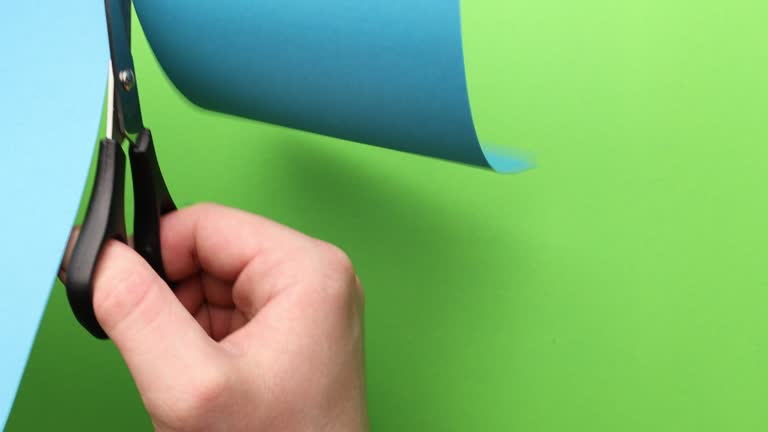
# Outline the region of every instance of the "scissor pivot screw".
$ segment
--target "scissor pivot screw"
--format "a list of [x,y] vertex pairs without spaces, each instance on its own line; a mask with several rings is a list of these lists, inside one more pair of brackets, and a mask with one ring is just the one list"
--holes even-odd
[[130,91],[133,89],[135,82],[135,77],[133,72],[130,68],[119,72],[118,77],[121,84],[125,91]]

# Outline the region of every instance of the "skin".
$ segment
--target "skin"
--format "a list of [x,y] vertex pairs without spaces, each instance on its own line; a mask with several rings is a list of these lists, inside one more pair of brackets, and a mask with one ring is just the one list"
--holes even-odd
[[[99,322],[120,351],[136,383],[145,406],[157,431],[315,431],[362,432],[368,430],[365,390],[363,342],[363,291],[349,259],[340,249],[253,214],[206,203],[180,210],[162,218],[161,239],[165,269],[176,287],[173,291],[136,252],[126,245],[112,240],[104,247],[94,278],[94,307]],[[66,279],[66,257],[61,277]],[[70,241],[70,250],[77,234]]]

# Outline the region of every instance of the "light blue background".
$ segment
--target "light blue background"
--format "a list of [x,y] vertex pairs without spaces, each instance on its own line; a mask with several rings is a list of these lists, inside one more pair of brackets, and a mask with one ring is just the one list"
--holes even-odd
[[3,136],[0,142],[0,195],[3,205],[0,215],[0,273],[3,278],[0,304],[0,428],[5,424],[80,202],[101,117],[108,67],[108,45],[103,3],[94,1],[76,2],[26,0],[5,2],[0,18],[0,120]]

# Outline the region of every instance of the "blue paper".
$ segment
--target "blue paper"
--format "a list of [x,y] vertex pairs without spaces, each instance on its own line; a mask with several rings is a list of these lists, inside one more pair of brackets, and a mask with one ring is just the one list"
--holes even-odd
[[528,168],[526,160],[481,147],[472,120],[464,69],[459,0],[230,0],[225,2],[205,0],[135,0],[135,7],[147,37],[161,65],[178,89],[192,102],[204,108],[353,141],[510,172]]
[[0,121],[3,136],[0,142],[0,273],[3,279],[0,300],[0,430],[6,422],[80,202],[95,145],[105,92],[109,57],[103,1],[25,1],[6,1],[0,14]]

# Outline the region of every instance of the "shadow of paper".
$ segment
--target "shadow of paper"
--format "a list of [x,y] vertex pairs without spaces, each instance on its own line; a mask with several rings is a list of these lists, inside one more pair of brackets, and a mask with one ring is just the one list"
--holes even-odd
[[[463,405],[462,397],[452,390],[458,386],[467,391],[474,388],[479,395],[509,392],[505,383],[489,381],[488,367],[511,352],[511,338],[498,331],[508,326],[519,308],[517,287],[522,285],[517,268],[525,259],[522,246],[515,243],[517,236],[503,219],[487,220],[488,210],[476,207],[480,205],[492,206],[502,198],[503,188],[494,188],[469,196],[464,188],[454,193],[445,190],[470,172],[466,168],[448,167],[429,173],[420,182],[404,177],[404,170],[388,171],[382,165],[361,163],[315,143],[290,142],[280,146],[277,171],[285,174],[277,179],[286,204],[277,217],[303,231],[339,245],[351,256],[366,291],[366,346],[371,414],[376,424],[396,430],[420,424],[427,430],[441,409],[455,409]],[[424,405],[423,418],[405,420],[391,414],[408,404]],[[490,185],[502,179],[495,175],[477,183]],[[506,250],[505,256],[497,256],[500,248]]]

